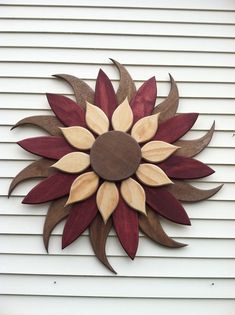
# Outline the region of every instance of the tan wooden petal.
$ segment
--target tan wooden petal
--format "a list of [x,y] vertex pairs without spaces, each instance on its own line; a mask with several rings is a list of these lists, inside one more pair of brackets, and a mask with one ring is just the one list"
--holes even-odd
[[112,125],[114,130],[116,130],[126,132],[129,130],[132,125],[133,121],[133,113],[128,101],[127,97],[115,110],[112,117]]
[[144,117],[137,121],[133,127],[131,133],[132,137],[139,143],[141,143],[150,140],[155,134],[157,130],[158,126],[158,120],[160,113],[157,113],[157,114],[149,116]]
[[81,152],[73,152],[64,156],[58,161],[54,164],[51,166],[53,167],[67,173],[78,173],[86,169],[90,164],[90,157],[88,154]]
[[162,186],[167,184],[171,184],[172,182],[164,172],[162,169],[157,166],[152,164],[144,163],[145,164],[140,164],[136,172],[136,174],[140,181],[149,186]]
[[95,140],[94,136],[92,135],[90,131],[89,131],[85,128],[77,126],[74,127],[60,128],[64,136],[69,143],[74,147],[78,149],[85,150],[90,149],[93,144]]
[[166,159],[176,151],[179,147],[177,146],[172,145],[162,141],[152,141],[147,143],[141,148],[142,157],[146,160],[152,162],[160,162]]
[[105,181],[99,188],[96,196],[96,200],[97,206],[101,214],[105,224],[107,224],[106,223],[110,216],[117,206],[119,199],[119,195],[118,190],[115,184],[115,183]]
[[67,205],[86,199],[96,192],[97,189],[99,184],[99,177],[93,172],[88,172],[79,176],[78,176],[72,184],[70,191],[70,194],[66,204]]
[[134,209],[146,215],[145,203],[146,199],[145,192],[141,185],[133,179],[131,178],[125,179],[127,180],[122,181],[120,190],[123,198],[128,205]]
[[85,115],[86,122],[89,128],[97,134],[100,135],[108,131],[109,129],[109,120],[105,113],[97,106],[93,105],[88,102],[87,101],[86,110],[86,117]]

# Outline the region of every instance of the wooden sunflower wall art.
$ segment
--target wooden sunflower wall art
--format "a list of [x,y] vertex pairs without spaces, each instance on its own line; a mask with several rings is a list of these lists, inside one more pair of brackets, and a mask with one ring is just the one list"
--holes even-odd
[[189,141],[179,139],[191,129],[198,117],[198,113],[177,114],[179,97],[177,85],[170,74],[171,87],[168,97],[161,103],[155,107],[157,92],[155,77],[149,78],[137,91],[134,83],[126,68],[116,61],[111,60],[120,72],[120,82],[116,94],[108,76],[100,69],[94,91],[83,81],[73,76],[65,74],[54,75],[70,84],[74,91],[76,102],[64,96],[55,94],[47,94],[48,103],[55,115],[32,116],[19,121],[13,128],[29,124],[47,131],[49,135],[25,139],[17,143],[24,149],[41,157],[21,171],[13,180],[9,189],[9,195],[19,183],[32,178],[45,178],[31,190],[23,200],[23,204],[39,204],[51,201],[44,224],[43,239],[46,250],[48,251],[49,238],[55,226],[65,219],[62,241],[62,249],[74,242],[88,227],[90,241],[96,256],[106,267],[115,272],[107,259],[105,248],[107,238],[112,225],[122,246],[129,258],[134,259],[138,247],[139,229],[152,240],[161,245],[173,248],[179,248],[186,245],[175,241],[166,234],[159,219],[161,216],[177,224],[190,225],[190,219],[180,202],[196,202],[210,197],[220,190],[222,185],[210,190],[202,190],[192,186],[186,181],[207,176],[214,172],[211,168],[196,159],[192,158],[206,147],[211,140],[214,130],[214,123],[209,131],[201,138]]

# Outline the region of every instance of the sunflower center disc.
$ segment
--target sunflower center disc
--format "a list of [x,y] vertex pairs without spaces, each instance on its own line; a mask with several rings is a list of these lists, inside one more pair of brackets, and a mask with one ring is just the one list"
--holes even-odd
[[95,172],[102,178],[106,180],[113,181],[117,181],[125,179],[134,174],[138,167],[140,163],[141,157],[141,151],[140,147],[136,141],[130,135],[123,132],[117,131],[111,131],[103,134],[97,138],[92,147],[90,153],[91,165]]

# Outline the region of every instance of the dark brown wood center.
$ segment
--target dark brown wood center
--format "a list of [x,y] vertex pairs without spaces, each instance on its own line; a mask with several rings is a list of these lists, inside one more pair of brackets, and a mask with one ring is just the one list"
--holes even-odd
[[92,147],[90,153],[91,165],[95,172],[102,178],[109,181],[117,181],[125,179],[134,174],[138,167],[140,163],[141,157],[141,151],[140,147],[136,141],[130,135],[123,132],[117,131],[111,131],[106,133],[105,133],[98,137]]

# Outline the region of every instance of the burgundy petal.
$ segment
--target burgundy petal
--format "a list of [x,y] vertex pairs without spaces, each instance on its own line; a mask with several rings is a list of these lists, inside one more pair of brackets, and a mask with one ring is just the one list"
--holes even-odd
[[156,134],[152,140],[157,140],[166,141],[164,142],[172,143],[182,137],[187,131],[191,129],[197,119],[197,118],[199,114],[197,113],[187,113],[185,114],[180,114],[171,118],[159,125],[158,129],[156,133]]
[[120,194],[120,197],[118,205],[113,214],[113,219],[114,227],[115,229],[120,242],[123,248],[131,259],[134,259],[138,246],[139,237],[138,220],[138,216],[137,212],[130,208],[124,201]]
[[195,179],[204,177],[210,175],[214,173],[214,170],[209,167],[203,163],[195,159],[179,156],[172,156],[157,165],[166,173],[168,177],[176,179]]
[[75,204],[72,208],[70,212],[69,216],[64,227],[63,235],[62,240],[62,248],[64,248],[68,246],[69,245],[81,235],[90,224],[95,217],[97,213],[98,209],[96,205],[96,198],[93,194],[90,198],[83,201]]
[[70,190],[70,188],[74,180],[76,179],[77,175],[78,174],[74,175],[62,173],[58,173],[53,175],[42,181],[33,188],[22,201],[23,204],[38,204],[47,202],[64,196],[68,194]]
[[130,104],[133,112],[134,118],[134,122],[145,116],[149,116],[152,112],[155,105],[157,94],[156,80],[155,77],[152,77],[141,86],[136,93],[132,99]]
[[59,159],[63,156],[67,154],[75,151],[75,149],[68,144],[65,139],[61,137],[51,136],[40,136],[42,137],[37,137],[25,139],[18,142],[17,143],[24,149],[31,153],[36,154],[40,156],[52,159]]
[[80,126],[84,127],[86,126],[85,119],[85,112],[83,108],[72,100],[64,96],[56,94],[53,94],[47,93],[47,98],[51,108],[59,120],[66,126]]
[[176,198],[174,197],[164,188],[163,187],[155,188],[147,187],[146,185],[145,189],[146,197],[146,201],[149,206],[159,214],[164,217],[176,223],[187,225],[191,224],[187,214],[185,210]]
[[96,82],[95,92],[95,96],[94,100],[95,104],[101,108],[105,113],[109,119],[111,118],[114,111],[117,105],[116,95],[112,84],[110,80],[106,74],[100,69]]

